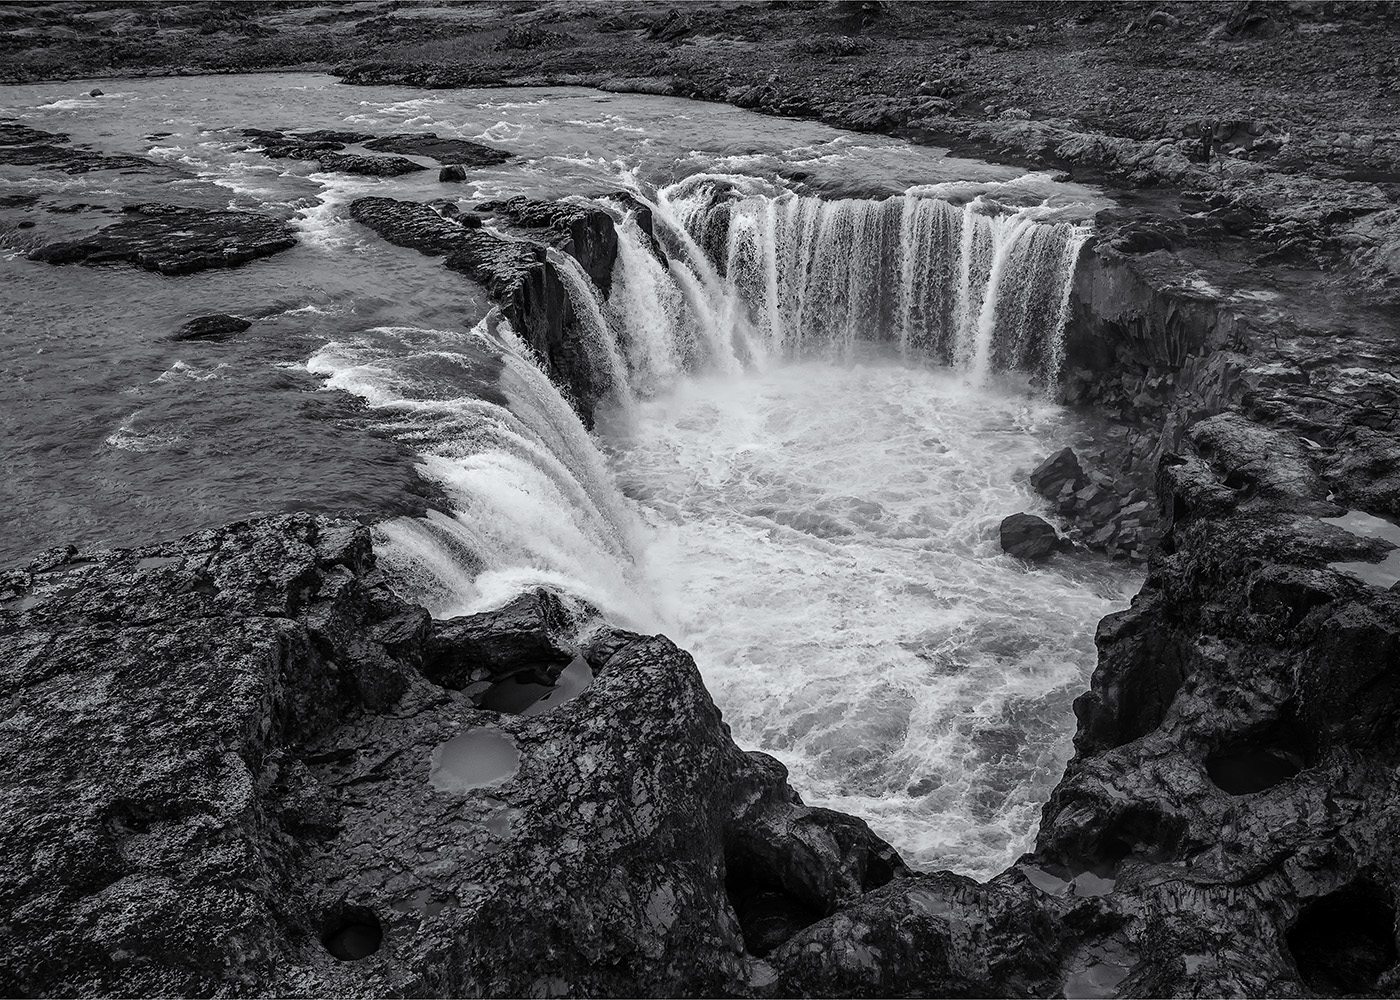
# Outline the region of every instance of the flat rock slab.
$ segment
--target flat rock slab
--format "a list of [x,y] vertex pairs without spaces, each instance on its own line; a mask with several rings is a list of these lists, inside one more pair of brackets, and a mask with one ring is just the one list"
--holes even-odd
[[221,341],[252,326],[250,321],[226,314],[212,314],[195,318],[182,325],[170,339],[177,341],[201,340],[208,341]]
[[398,156],[376,156],[335,152],[329,152],[319,156],[319,165],[322,171],[333,171],[370,176],[398,176],[427,169],[425,166],[407,158]]
[[124,262],[167,275],[189,274],[214,268],[231,267],[287,249],[297,242],[292,228],[284,221],[265,215],[238,211],[193,209],[164,205],[137,205],[126,210],[132,217],[83,239],[50,244],[32,251],[29,258],[54,264],[82,263],[100,264]]
[[371,140],[364,143],[365,148],[377,151],[431,157],[443,163],[458,164],[465,166],[488,166],[502,163],[514,156],[510,152],[463,139],[440,138],[434,133],[405,133]]
[[128,170],[133,169],[154,169],[157,165],[145,157],[130,154],[106,155],[86,147],[71,145],[67,134],[49,132],[24,125],[12,119],[0,120],[0,165],[31,166],[62,170],[69,173],[83,173],[98,169]]

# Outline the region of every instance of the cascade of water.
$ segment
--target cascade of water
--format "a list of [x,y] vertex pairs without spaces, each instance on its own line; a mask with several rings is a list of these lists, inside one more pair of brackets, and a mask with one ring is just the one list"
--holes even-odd
[[[903,352],[920,351],[940,363],[962,368],[972,384],[983,384],[994,370],[1028,371],[1052,384],[1058,373],[1061,334],[1075,262],[1086,235],[1081,226],[1045,221],[1040,207],[1008,209],[981,196],[959,207],[935,198],[911,195],[881,200],[803,198],[752,178],[700,175],[659,191],[652,207],[657,236],[671,257],[668,275],[643,248],[629,218],[618,224],[624,243],[615,280],[626,291],[610,311],[617,334],[624,341],[633,384],[646,395],[667,382],[674,368],[656,359],[674,359],[681,368],[731,371],[772,358],[848,353],[858,341],[891,341]],[[672,318],[676,302],[689,306],[690,318]],[[657,282],[669,277],[676,289],[662,292]]]
[[[639,544],[635,514],[617,490],[601,453],[575,414],[506,323],[493,314],[467,334],[436,334],[432,347],[403,354],[330,343],[308,362],[309,369],[329,376],[327,385],[359,394],[384,414],[383,428],[419,452],[422,473],[444,486],[453,513],[430,511],[425,518],[397,518],[378,524],[380,561],[407,581],[414,593],[433,613],[445,617],[491,607],[532,586],[550,585],[580,597],[635,625],[655,626],[634,575]],[[416,340],[427,339],[433,331],[405,331]]]
[[689,321],[684,294],[664,264],[652,252],[634,215],[626,212],[618,223],[618,259],[606,312],[623,348],[632,383],[642,395],[650,395],[668,386],[683,370],[686,358],[694,353],[694,331]]
[[570,255],[550,249],[547,256],[561,277],[585,340],[585,348],[594,371],[604,371],[609,381],[608,390],[614,402],[626,412],[634,408],[635,398],[627,367],[623,360],[617,337],[611,328],[605,315],[599,290],[577,260]]

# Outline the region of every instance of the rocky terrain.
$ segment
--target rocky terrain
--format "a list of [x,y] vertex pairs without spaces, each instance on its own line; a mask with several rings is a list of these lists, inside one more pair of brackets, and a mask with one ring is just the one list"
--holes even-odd
[[[162,6],[167,11],[75,4],[6,9],[0,22],[12,77],[289,66],[293,39],[310,40],[351,80],[442,85],[555,82],[702,97],[930,141],[1111,183],[1120,206],[1101,216],[1072,295],[1063,397],[1102,421],[1102,432],[1033,473],[1073,539],[1149,563],[1133,607],[1101,623],[1093,685],[1077,702],[1076,754],[1045,810],[1035,851],[991,882],[912,872],[857,819],[801,806],[775,761],[734,747],[688,656],[664,639],[614,632],[591,611],[540,591],[486,616],[437,622],[387,589],[361,527],[298,515],[231,526],[125,553],[55,553],[2,579],[0,625],[6,851],[0,877],[0,988],[21,995],[128,993],[1007,996],[1397,995],[1400,673],[1400,354],[1396,334],[1396,12],[1385,5],[558,5]],[[531,243],[511,243],[424,205],[364,198],[357,221],[487,287],[586,417],[605,386],[570,341],[571,308],[549,255],[571,253],[606,293],[610,227],[570,206],[516,200],[478,207]],[[325,155],[366,137],[271,134],[287,155]],[[1053,558],[1060,541],[1019,520],[1008,526],[1029,555]]]

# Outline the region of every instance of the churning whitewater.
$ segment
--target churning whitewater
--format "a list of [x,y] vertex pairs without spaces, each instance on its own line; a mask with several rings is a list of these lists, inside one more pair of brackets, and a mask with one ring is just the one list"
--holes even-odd
[[1103,564],[1069,562],[1032,570],[1001,553],[994,528],[1005,515],[1040,503],[1019,481],[1065,430],[1065,414],[1026,386],[1054,382],[1073,268],[1087,231],[1038,204],[1016,207],[979,193],[955,202],[920,191],[880,200],[822,200],[741,175],[700,174],[636,199],[652,211],[654,236],[620,200],[589,202],[613,214],[620,243],[610,296],[604,297],[572,256],[552,250],[595,370],[611,388],[595,440],[505,321],[493,314],[469,333],[403,329],[398,351],[331,343],[310,366],[388,413],[386,428],[420,452],[423,472],[445,486],[453,511],[380,524],[382,560],[440,617],[490,609],[531,585],[554,586],[632,628],[664,632],[693,653],[739,742],[779,756],[808,801],[862,814],[914,864],[990,876],[1029,846],[1040,807],[1069,756],[1070,706],[1093,660],[1092,624],[1129,595],[1128,575]]

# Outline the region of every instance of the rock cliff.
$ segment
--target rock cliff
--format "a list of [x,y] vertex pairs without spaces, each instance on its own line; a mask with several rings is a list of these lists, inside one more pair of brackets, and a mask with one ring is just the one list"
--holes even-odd
[[[609,631],[541,594],[508,612],[441,622],[391,594],[376,571],[367,528],[297,514],[228,526],[167,544],[85,557],[62,551],[6,578],[0,621],[1,759],[8,778],[0,824],[7,850],[0,864],[0,990],[13,995],[272,993],[278,995],[604,995],[746,993],[774,977],[760,957],[806,925],[842,911],[906,872],[894,853],[859,820],[800,804],[776,760],[736,749],[689,656],[663,638]],[[536,680],[559,677],[565,656],[585,678],[546,710],[492,710],[489,690],[534,669]],[[486,691],[435,681],[454,660],[475,663]]]

